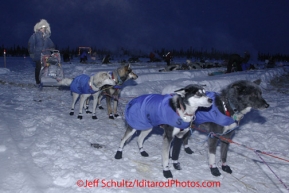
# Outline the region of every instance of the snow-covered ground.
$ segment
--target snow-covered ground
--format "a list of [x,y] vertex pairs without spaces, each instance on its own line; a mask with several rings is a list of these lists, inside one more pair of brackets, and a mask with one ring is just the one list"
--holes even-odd
[[[155,192],[234,192],[288,192],[285,187],[289,185],[289,149],[289,112],[288,90],[270,85],[271,80],[287,73],[288,69],[284,66],[272,69],[264,69],[213,76],[207,74],[220,69],[163,72],[158,71],[166,65],[163,63],[151,63],[143,62],[131,64],[134,71],[140,77],[134,81],[128,81],[122,91],[118,111],[122,113],[128,101],[137,96],[149,93],[171,93],[175,90],[191,83],[196,83],[205,85],[206,90],[218,92],[233,81],[244,79],[249,80],[262,79],[261,87],[263,92],[263,96],[270,105],[268,109],[261,111],[254,110],[245,116],[233,140],[250,148],[272,153],[283,160],[260,154],[268,166],[260,159],[254,151],[242,146],[231,144],[228,153],[228,163],[233,171],[232,175],[222,172],[221,177],[213,177],[208,167],[206,135],[195,130],[188,144],[196,152],[190,155],[181,150],[180,159],[183,169],[179,171],[171,169],[175,179],[182,184],[172,184],[168,187],[148,187],[152,186],[168,186],[168,181],[162,176],[161,155],[162,129],[156,129],[145,141],[144,147],[150,155],[146,158],[139,155],[135,136],[124,148],[123,159],[115,161],[114,156],[125,130],[123,118],[109,120],[105,110],[97,110],[98,120],[93,120],[90,114],[85,114],[82,120],[77,119],[77,113],[73,116],[69,115],[72,98],[69,90],[59,90],[55,88],[45,88],[41,91],[34,87],[34,69],[32,61],[28,58],[6,58],[6,69],[3,64],[3,58],[0,59],[0,192],[11,193],[21,192],[25,193],[84,192],[147,192],[151,190]],[[113,63],[108,65],[96,64],[80,64],[76,60],[71,63],[63,63],[64,72],[66,77],[71,78],[83,73],[90,75],[102,70],[109,71],[118,67],[120,63]],[[102,148],[91,147],[91,143],[103,144]],[[124,180],[131,187],[119,187]],[[197,183],[208,187],[190,187]],[[105,108],[105,99],[101,102]],[[80,105],[77,103],[76,113]]]

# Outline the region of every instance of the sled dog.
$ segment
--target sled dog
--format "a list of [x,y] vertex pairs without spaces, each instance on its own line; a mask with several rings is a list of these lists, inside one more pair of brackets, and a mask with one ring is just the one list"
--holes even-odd
[[79,110],[78,119],[82,119],[82,116],[83,108],[85,109],[87,113],[89,113],[88,108],[88,103],[86,104],[87,99],[92,95],[94,99],[93,102],[92,119],[97,119],[96,114],[96,108],[101,88],[105,85],[115,86],[115,82],[112,78],[109,72],[105,72],[101,71],[103,72],[99,72],[92,76],[87,76],[89,75],[83,74],[78,76],[73,79],[65,78],[58,83],[59,85],[70,86],[70,89],[72,93],[73,98],[70,115],[74,115],[74,110],[76,101],[80,96],[80,105]]
[[[213,104],[211,108],[201,108],[197,110],[196,114],[196,118],[194,122],[195,126],[201,129],[207,130],[210,133],[214,133],[220,135],[225,138],[230,139],[232,138],[234,132],[234,128],[237,128],[239,122],[243,117],[246,114],[252,109],[256,109],[260,110],[268,108],[269,104],[263,99],[261,90],[258,85],[259,85],[261,81],[257,80],[253,82],[244,80],[240,80],[232,83],[222,90],[219,94],[212,92],[208,92],[205,94],[214,100]],[[208,139],[208,150],[209,164],[212,175],[216,176],[220,176],[221,174],[216,166],[216,150],[219,139],[217,135]],[[228,173],[232,173],[231,168],[226,164],[227,160],[227,155],[229,143],[225,141],[220,140],[220,149],[221,153],[220,153],[222,165],[222,170]],[[188,145],[188,137],[184,137],[184,145]],[[176,150],[180,148],[181,144],[176,148]],[[177,158],[177,155],[172,155]]]
[[[100,103],[102,96],[105,96],[106,100],[107,108],[107,112],[110,119],[114,119],[114,117],[118,117],[120,115],[117,113],[118,99],[119,95],[120,95],[122,84],[127,80],[131,79],[135,80],[139,77],[132,71],[130,64],[128,64],[118,68],[112,72],[111,71],[111,76],[115,83],[115,86],[107,85],[102,88],[101,94],[98,100],[98,106],[100,109],[104,109],[103,108]],[[111,102],[113,99],[113,110]]]
[[[164,129],[162,152],[163,175],[167,178],[173,178],[172,174],[169,168],[169,160],[170,146],[172,141],[176,135],[176,138],[174,144],[181,140],[184,135],[189,131],[191,121],[195,120],[195,112],[198,107],[209,107],[213,104],[211,99],[205,95],[205,90],[200,86],[195,84],[191,84],[178,90],[173,94],[162,95],[158,94],[152,94],[142,95],[131,100],[127,105],[125,111],[125,120],[127,125],[127,129],[122,139],[119,147],[115,155],[115,159],[122,159],[122,151],[126,141],[138,130],[141,132],[138,138],[138,146],[142,156],[147,157],[148,153],[143,150],[143,142],[145,138],[151,131],[154,127],[159,126]],[[173,165],[177,169],[178,162]]]

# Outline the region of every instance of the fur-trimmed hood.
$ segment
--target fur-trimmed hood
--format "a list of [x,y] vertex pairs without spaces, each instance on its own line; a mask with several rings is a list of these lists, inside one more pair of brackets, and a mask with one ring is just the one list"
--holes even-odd
[[48,20],[42,19],[41,18],[40,22],[36,23],[34,27],[34,32],[40,31],[39,30],[40,28],[45,27],[46,27],[46,31],[45,32],[46,36],[50,37],[49,36],[51,35],[51,29],[49,23],[46,21]]

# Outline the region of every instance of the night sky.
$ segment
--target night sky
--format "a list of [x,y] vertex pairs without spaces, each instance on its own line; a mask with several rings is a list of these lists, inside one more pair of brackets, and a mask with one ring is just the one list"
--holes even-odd
[[221,51],[241,53],[245,51],[253,52],[289,54],[288,38],[289,14],[289,0],[171,0],[41,0],[26,0],[22,1],[16,0],[10,0],[1,3],[0,12],[2,23],[0,27],[0,46],[10,47],[14,45],[27,46],[28,39],[32,35],[34,25],[42,19],[46,19],[50,23],[52,34],[51,39],[60,48],[86,46],[116,50],[122,47],[128,49],[141,50],[150,52],[156,49],[182,49],[186,50],[191,47],[197,49],[210,50],[214,48]]

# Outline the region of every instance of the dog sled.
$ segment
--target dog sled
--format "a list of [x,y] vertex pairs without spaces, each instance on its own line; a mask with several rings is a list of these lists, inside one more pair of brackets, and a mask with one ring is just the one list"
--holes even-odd
[[[60,52],[57,50],[46,50],[44,54],[43,52],[41,55],[41,65],[42,65],[40,73],[40,77],[41,83],[43,87],[48,87],[59,86],[58,82],[62,80],[64,77],[63,69],[62,69],[61,65],[61,61]],[[49,53],[50,51],[50,55]]]

